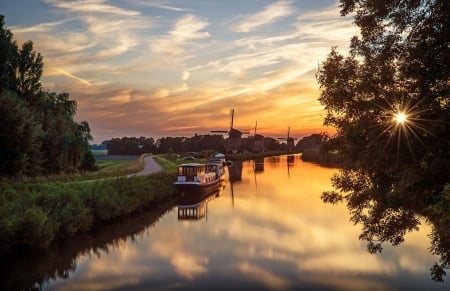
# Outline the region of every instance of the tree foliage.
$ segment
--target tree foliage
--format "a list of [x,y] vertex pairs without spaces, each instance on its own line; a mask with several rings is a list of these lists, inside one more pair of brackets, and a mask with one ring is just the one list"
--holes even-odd
[[[158,139],[142,137],[130,137],[114,138],[108,141],[107,142],[107,146],[108,154],[113,155],[140,155],[144,153],[154,153],[158,154],[163,153],[167,153],[169,150],[176,153],[196,152],[200,152],[208,150],[212,150],[225,153],[227,141],[222,135],[214,134],[201,135],[197,134],[191,137],[162,137]],[[266,150],[270,151],[285,150],[278,140],[268,137],[264,137],[264,146]],[[253,137],[246,137],[242,139],[242,148],[248,151],[252,151]]]
[[41,79],[44,67],[42,55],[34,50],[33,41],[26,41],[20,48],[14,40],[13,35],[5,26],[4,17],[0,15],[0,115],[2,126],[0,130],[0,176],[36,176],[36,175],[78,171],[83,164],[82,169],[93,168],[92,159],[89,155],[90,151],[88,142],[92,139],[88,122],[84,121],[80,123],[74,121],[77,107],[75,100],[71,100],[68,93],[60,93],[45,91],[41,83]]
[[[339,152],[345,162],[341,171],[332,180],[337,192],[324,193],[323,200],[333,202],[346,200],[354,222],[363,224],[362,239],[367,240],[369,251],[380,251],[382,242],[388,241],[395,245],[401,243],[406,232],[416,229],[419,222],[417,215],[424,215],[433,222],[441,220],[435,214],[436,204],[446,208],[445,215],[450,216],[450,206],[441,203],[444,199],[444,186],[450,180],[450,3],[446,0],[409,0],[375,1],[341,0],[341,15],[353,14],[362,35],[351,38],[350,50],[347,56],[340,54],[337,48],[333,48],[321,67],[317,76],[322,92],[319,100],[328,111],[323,124],[337,128],[337,135],[328,141],[326,149]],[[449,250],[442,250],[446,255],[442,264],[432,269],[433,279],[442,280],[443,268],[449,268],[448,256]],[[442,233],[442,223],[434,223],[434,233]]]

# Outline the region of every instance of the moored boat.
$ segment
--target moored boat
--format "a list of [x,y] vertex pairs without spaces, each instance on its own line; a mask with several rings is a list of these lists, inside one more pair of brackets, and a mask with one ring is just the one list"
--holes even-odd
[[207,172],[212,172],[216,173],[217,177],[219,177],[219,180],[222,181],[225,179],[225,168],[222,162],[210,161],[206,163],[206,168]]
[[216,171],[208,171],[207,164],[193,163],[186,163],[178,166],[178,173],[177,179],[174,183],[176,186],[179,192],[189,192],[206,193],[215,190],[219,185],[220,180],[219,176]]

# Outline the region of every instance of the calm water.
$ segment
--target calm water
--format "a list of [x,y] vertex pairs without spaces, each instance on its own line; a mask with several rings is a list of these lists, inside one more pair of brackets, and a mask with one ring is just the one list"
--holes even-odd
[[[345,204],[334,205],[324,204],[320,198],[322,191],[331,190],[330,178],[336,170],[302,162],[300,156],[271,157],[257,162],[234,163],[224,190],[204,200],[180,201],[163,206],[155,213],[139,214],[39,253],[24,253],[1,263],[2,281],[0,289],[25,289],[33,286],[47,290],[152,290],[161,289],[192,290],[213,289],[290,290],[308,289],[323,290],[450,290],[449,277],[444,284],[431,281],[429,269],[437,258],[428,253],[430,227],[423,224],[419,232],[408,234],[404,243],[397,247],[385,245],[382,253],[373,255],[368,253],[364,242],[359,241],[360,226],[350,223],[348,211]],[[198,204],[197,212],[186,207],[185,203]]]

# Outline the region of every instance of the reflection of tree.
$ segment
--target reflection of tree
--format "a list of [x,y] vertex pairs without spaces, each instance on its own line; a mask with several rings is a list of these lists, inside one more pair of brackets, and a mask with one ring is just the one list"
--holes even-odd
[[359,238],[367,242],[367,248],[370,253],[382,252],[382,243],[388,242],[395,246],[403,242],[405,234],[418,229],[420,218],[424,218],[432,224],[431,243],[430,252],[439,256],[440,260],[431,267],[432,280],[441,281],[446,274],[445,269],[450,269],[450,231],[448,227],[450,223],[450,187],[448,187],[449,193],[443,196],[448,198],[432,205],[427,207],[427,199],[406,199],[401,195],[391,190],[393,186],[383,187],[379,184],[374,186],[373,180],[361,170],[341,170],[339,174],[332,178],[333,186],[341,190],[343,194],[332,191],[323,193],[322,198],[325,202],[334,203],[340,202],[345,200],[351,216],[350,220],[356,224],[362,225],[362,231]]
[[102,252],[107,252],[113,248],[120,248],[123,242],[127,240],[134,240],[151,225],[155,223],[161,217],[175,205],[175,201],[169,201],[155,207],[155,210],[142,212],[117,221],[114,223],[106,225],[102,225],[88,233],[77,235],[76,237],[55,243],[48,248],[37,250],[27,250],[12,254],[6,255],[0,257],[0,270],[2,277],[0,281],[0,290],[40,290],[43,284],[52,279],[63,278],[68,278],[71,271],[75,271],[77,267],[76,263],[80,256],[86,255],[92,253],[100,257]]
[[381,251],[381,243],[387,241],[395,245],[403,241],[405,233],[417,228],[419,217],[424,217],[433,224],[432,251],[441,255],[441,262],[433,267],[432,273],[434,280],[441,280],[448,266],[448,231],[445,226],[450,214],[448,202],[450,195],[444,193],[444,186],[450,182],[450,100],[449,23],[450,7],[447,0],[423,1],[366,1],[340,0],[341,15],[354,15],[354,22],[362,34],[351,39],[349,55],[345,56],[333,48],[327,58],[319,67],[317,77],[322,91],[319,100],[327,111],[323,124],[336,127],[336,135],[327,141],[321,150],[337,154],[342,161],[344,170],[334,178],[333,184],[344,196],[333,193],[326,193],[323,200],[333,202],[345,199],[354,222],[363,224],[361,238],[368,241],[368,247],[371,252]]
[[442,199],[428,208],[428,220],[432,223],[433,227],[432,233],[430,235],[432,245],[430,249],[432,253],[439,256],[439,262],[434,264],[431,270],[433,278],[432,280],[443,281],[443,276],[446,276],[445,269],[450,270],[450,228],[449,230],[450,222],[450,185],[447,184],[443,192]]

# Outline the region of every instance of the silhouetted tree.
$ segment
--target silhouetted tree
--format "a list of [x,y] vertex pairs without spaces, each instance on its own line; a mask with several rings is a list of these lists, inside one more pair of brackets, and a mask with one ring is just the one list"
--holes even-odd
[[92,138],[89,127],[87,122],[78,123],[73,120],[76,113],[76,101],[70,99],[68,93],[44,92],[40,79],[43,73],[43,58],[40,53],[35,52],[31,41],[24,42],[20,50],[13,39],[13,35],[5,26],[4,17],[0,15],[0,92],[4,114],[0,115],[0,122],[6,126],[1,129],[2,141],[0,151],[1,158],[5,162],[2,166],[9,167],[7,171],[0,170],[0,175],[35,175],[77,171],[89,149],[88,143]]
[[42,155],[40,150],[41,144],[41,138],[42,132],[38,123],[33,118],[29,109],[15,97],[11,96],[5,91],[0,89],[0,114],[1,118],[0,135],[0,176],[33,175],[39,175],[42,171]]
[[[367,1],[341,0],[341,15],[354,13],[356,25],[360,28],[361,36],[352,38],[349,55],[345,57],[334,48],[321,66],[317,76],[322,92],[319,100],[325,106],[327,113],[324,124],[337,128],[337,135],[328,142],[327,147],[331,150],[338,150],[345,160],[342,171],[333,178],[333,184],[338,191],[324,193],[323,200],[330,202],[346,200],[354,222],[363,224],[361,238],[368,241],[368,247],[371,252],[380,251],[383,242],[388,241],[395,245],[401,242],[405,233],[416,228],[418,222],[417,215],[431,215],[429,209],[447,199],[443,192],[444,186],[449,180],[450,174],[450,68],[450,3],[445,0],[419,1]],[[403,113],[404,121],[395,120],[397,113]],[[439,279],[439,269],[434,269],[433,278]]]

